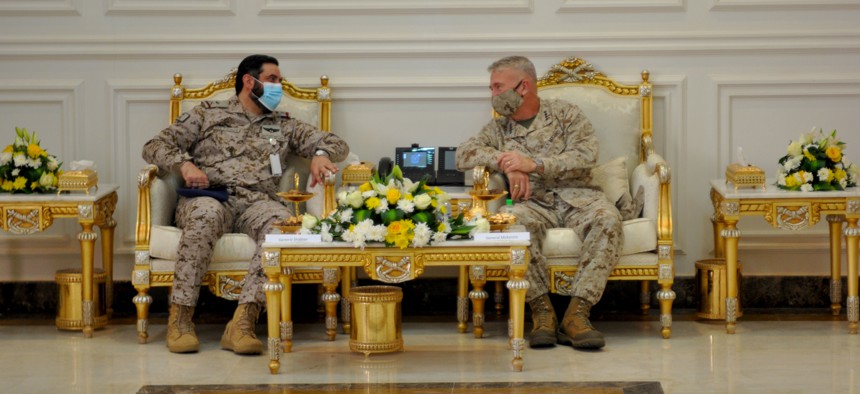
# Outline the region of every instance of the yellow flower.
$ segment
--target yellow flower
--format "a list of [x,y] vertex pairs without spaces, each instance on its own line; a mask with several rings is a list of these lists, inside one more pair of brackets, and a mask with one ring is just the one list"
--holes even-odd
[[359,189],[362,193],[363,192],[371,191],[373,188],[370,182],[366,182],[361,185],[360,185]]
[[838,146],[831,146],[826,149],[825,154],[826,154],[828,158],[835,162],[839,162],[840,161],[842,157],[841,150]]
[[30,188],[31,190],[35,190],[40,186],[38,181],[33,181],[32,183],[31,181]]
[[814,155],[811,154],[808,149],[804,149],[803,154],[807,159],[811,161],[816,159],[815,158]]
[[407,247],[415,235],[412,231],[414,228],[414,223],[409,220],[400,220],[392,222],[388,225],[385,240],[387,243],[395,245],[403,249]]
[[27,179],[22,176],[18,176],[13,183],[13,189],[16,190],[21,190],[25,188],[27,183]]
[[413,195],[410,193],[406,193],[403,197],[404,199],[408,201],[412,201],[413,199]]
[[5,148],[4,149],[2,152],[6,153],[10,153],[14,151],[14,149],[13,145],[10,144]]
[[380,206],[381,202],[379,198],[375,197],[369,197],[365,202],[366,207],[369,209],[374,209]]
[[27,148],[27,152],[30,157],[30,158],[34,159],[40,156],[44,151],[39,145],[32,143],[30,143]]
[[840,181],[846,177],[847,175],[846,171],[843,169],[836,169],[833,174],[836,180],[839,181]]
[[395,204],[399,200],[401,195],[400,191],[396,188],[389,188],[388,193],[387,191],[386,197],[390,205],[391,204]]
[[0,189],[1,189],[8,192],[9,190],[10,192],[13,188],[13,182],[10,180],[4,180],[0,185]]

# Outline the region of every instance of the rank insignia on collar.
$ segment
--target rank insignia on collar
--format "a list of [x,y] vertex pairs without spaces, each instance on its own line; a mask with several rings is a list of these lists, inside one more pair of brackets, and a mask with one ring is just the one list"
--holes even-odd
[[186,121],[190,116],[190,114],[186,112],[182,114],[176,119],[177,122],[182,123]]
[[277,117],[286,120],[291,119],[291,118],[288,112],[283,112],[279,111],[275,113]]

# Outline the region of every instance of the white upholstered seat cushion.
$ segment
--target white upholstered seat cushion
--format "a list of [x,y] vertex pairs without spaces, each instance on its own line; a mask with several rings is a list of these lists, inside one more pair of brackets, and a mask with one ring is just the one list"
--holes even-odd
[[[239,233],[226,233],[217,241],[214,250],[212,260],[212,264],[228,262],[244,262],[246,269],[248,263],[252,258],[256,249],[256,242],[247,235]],[[173,226],[168,226],[156,225],[151,228],[150,249],[150,256],[154,259],[160,259],[173,261],[178,260],[178,248],[182,230]]]
[[[624,236],[624,241],[621,255],[626,256],[655,250],[657,246],[656,224],[649,218],[638,218],[622,222],[622,229]],[[542,249],[543,253],[548,259],[559,258],[571,258],[578,257],[581,252],[582,242],[579,237],[571,228],[553,228],[548,230]]]

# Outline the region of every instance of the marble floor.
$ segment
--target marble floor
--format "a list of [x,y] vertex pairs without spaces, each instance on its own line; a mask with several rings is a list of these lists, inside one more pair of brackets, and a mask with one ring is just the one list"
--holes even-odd
[[[0,322],[0,393],[133,393],[146,385],[213,385],[234,384],[442,382],[611,381],[659,381],[666,393],[860,393],[860,335],[848,335],[844,314],[841,320],[822,318],[786,320],[780,317],[741,319],[736,335],[727,335],[721,322],[702,322],[677,316],[670,341],[659,338],[657,321],[599,321],[595,325],[607,335],[608,346],[600,352],[583,352],[564,347],[540,350],[526,349],[524,372],[512,372],[510,366],[511,353],[507,348],[506,325],[500,321],[488,321],[486,336],[478,341],[470,334],[458,334],[454,322],[404,322],[403,330],[406,352],[365,356],[348,351],[348,336],[340,335],[335,342],[323,341],[322,325],[296,325],[294,352],[283,355],[281,371],[276,375],[269,374],[267,356],[237,356],[217,346],[224,325],[206,324],[197,326],[202,344],[200,353],[183,355],[169,353],[164,344],[165,324],[151,324],[149,345],[138,345],[134,324],[113,324],[96,332],[92,339],[85,339],[81,333],[59,331],[44,321],[38,324]],[[258,333],[265,333],[264,325],[259,325]]]

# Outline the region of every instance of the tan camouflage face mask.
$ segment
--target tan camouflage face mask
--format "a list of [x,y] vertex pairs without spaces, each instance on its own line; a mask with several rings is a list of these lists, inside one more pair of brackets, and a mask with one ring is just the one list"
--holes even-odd
[[492,104],[493,108],[498,114],[506,117],[511,115],[516,112],[518,108],[522,105],[523,99],[516,91],[521,85],[523,81],[521,80],[515,87],[493,97],[492,98]]

